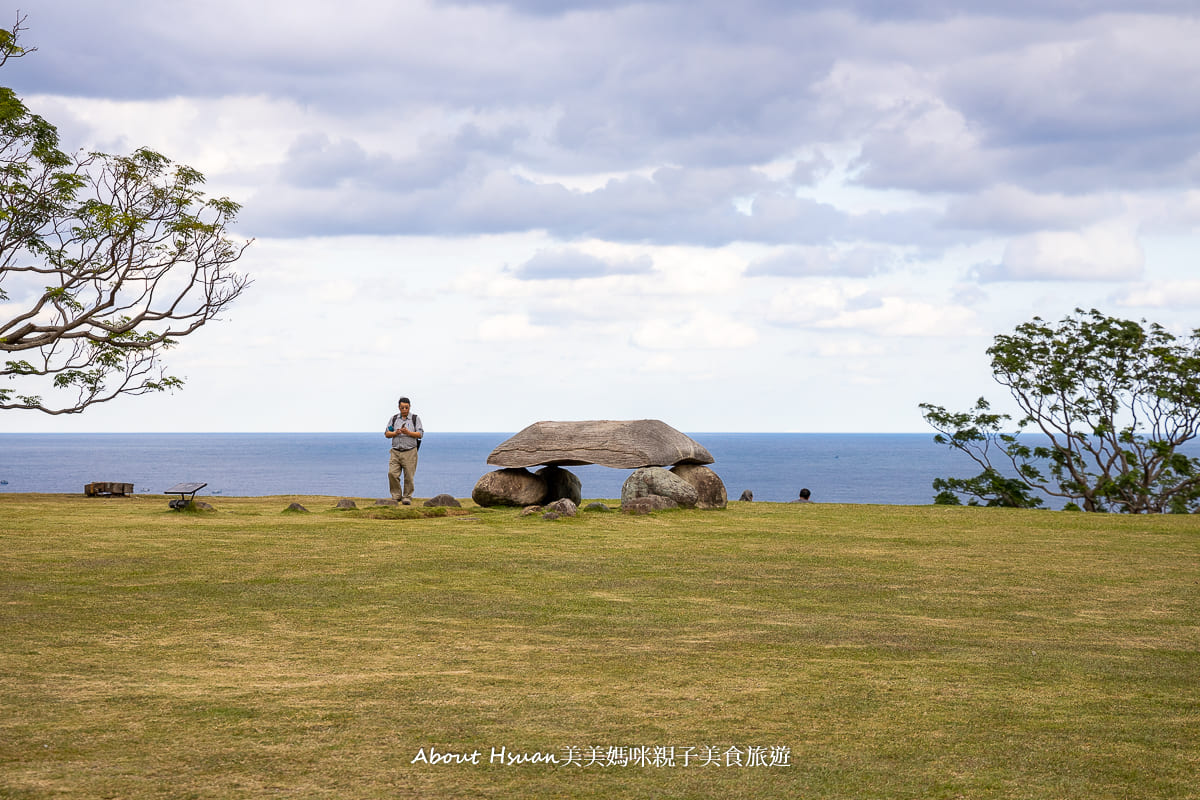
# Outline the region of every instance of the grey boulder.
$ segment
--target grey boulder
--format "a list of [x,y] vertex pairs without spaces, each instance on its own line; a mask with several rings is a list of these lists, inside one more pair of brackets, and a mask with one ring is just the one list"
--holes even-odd
[[723,482],[715,472],[706,466],[690,464],[681,464],[672,468],[670,472],[690,484],[697,492],[696,508],[707,510],[726,508],[728,500],[726,488]]
[[667,498],[679,506],[690,508],[695,506],[699,498],[697,490],[688,482],[674,473],[660,467],[645,467],[636,470],[627,478],[622,487],[621,497],[622,509],[626,510],[627,503],[641,498],[657,496]]
[[543,517],[545,519],[556,519],[562,517],[573,517],[577,515],[578,511],[577,504],[568,498],[561,498],[545,506]]
[[623,513],[643,515],[648,514],[654,511],[679,508],[679,504],[669,498],[657,495],[638,497],[622,502],[621,509]]
[[527,506],[541,504],[547,490],[545,481],[539,476],[522,469],[507,468],[486,473],[478,480],[472,492],[472,500],[482,507],[501,506]]

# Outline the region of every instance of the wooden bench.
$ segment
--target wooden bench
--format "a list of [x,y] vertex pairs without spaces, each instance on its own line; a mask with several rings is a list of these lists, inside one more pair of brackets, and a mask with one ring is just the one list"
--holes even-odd
[[85,485],[84,489],[85,495],[89,497],[100,496],[127,496],[133,494],[134,486],[132,483],[113,482],[94,482]]
[[184,508],[193,501],[196,493],[201,489],[207,486],[207,483],[193,482],[188,483],[180,483],[164,491],[165,494],[177,494],[180,496],[178,500],[171,500],[169,503],[170,508],[178,510]]

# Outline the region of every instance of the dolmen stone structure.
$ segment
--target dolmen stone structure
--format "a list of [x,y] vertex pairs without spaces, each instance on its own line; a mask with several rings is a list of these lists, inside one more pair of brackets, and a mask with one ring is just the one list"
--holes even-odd
[[[565,466],[594,464],[614,468],[635,470],[622,487],[622,510],[644,513],[661,508],[724,508],[728,499],[721,479],[705,465],[715,461],[709,451],[690,437],[659,420],[612,421],[594,420],[590,421],[542,421],[530,425],[495,448],[486,463],[502,468],[481,476],[472,493],[472,500],[482,506],[518,506],[547,505],[565,497],[577,505],[581,502],[581,483]],[[528,467],[542,466],[534,473]]]

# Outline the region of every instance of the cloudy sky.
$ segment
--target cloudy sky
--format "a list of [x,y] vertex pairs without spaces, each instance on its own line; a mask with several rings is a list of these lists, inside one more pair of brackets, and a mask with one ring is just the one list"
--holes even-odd
[[1181,334],[1200,324],[1200,21],[1194,0],[854,0],[650,0],[643,2],[368,0],[206,0],[183,4],[128,0],[45,0],[28,9],[23,43],[39,51],[5,67],[0,79],[60,129],[64,146],[124,153],[145,145],[206,173],[209,191],[243,203],[236,234],[256,240],[239,264],[255,283],[225,318],[182,342],[167,363],[188,385],[175,395],[120,400],[68,419],[12,412],[0,415],[0,431],[368,431],[380,428],[405,393],[430,429],[511,432],[539,419],[658,418],[686,431],[925,432],[918,402],[966,408],[981,394],[1001,401],[984,353],[993,337],[1036,315],[1057,320],[1078,306],[1158,322]]

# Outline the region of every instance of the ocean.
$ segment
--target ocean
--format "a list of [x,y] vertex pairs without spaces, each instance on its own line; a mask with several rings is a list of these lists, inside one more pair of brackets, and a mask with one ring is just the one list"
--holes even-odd
[[[93,433],[89,434],[0,434],[0,482],[0,492],[81,493],[85,484],[102,481],[133,483],[136,493],[160,493],[179,482],[208,483],[198,496],[322,495],[363,498],[387,498],[388,441],[375,433],[190,433],[168,434]],[[809,488],[816,502],[919,505],[932,503],[934,477],[974,475],[978,471],[968,459],[934,443],[931,434],[690,433],[715,456],[711,467],[724,481],[731,501],[749,489],[757,502],[795,500],[801,488]],[[507,433],[430,433],[422,447],[416,477],[416,494],[420,499],[442,493],[468,498],[478,478],[494,468],[485,462],[492,449],[511,435]],[[580,478],[585,499],[616,499],[629,471],[591,465],[568,468]]]

